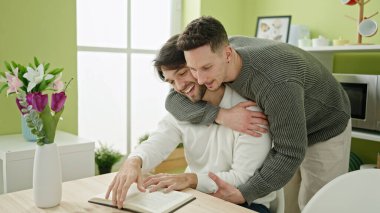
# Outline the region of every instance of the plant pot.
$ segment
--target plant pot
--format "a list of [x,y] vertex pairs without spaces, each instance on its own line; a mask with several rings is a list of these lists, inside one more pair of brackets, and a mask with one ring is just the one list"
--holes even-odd
[[37,207],[44,208],[48,208],[56,206],[60,203],[62,195],[62,183],[61,166],[60,157],[57,146],[54,142],[50,144],[46,144],[42,146],[36,145],[35,157],[34,157],[33,180],[33,189],[34,201]]
[[106,174],[111,172],[112,166],[98,166],[99,174],[101,175],[102,174]]

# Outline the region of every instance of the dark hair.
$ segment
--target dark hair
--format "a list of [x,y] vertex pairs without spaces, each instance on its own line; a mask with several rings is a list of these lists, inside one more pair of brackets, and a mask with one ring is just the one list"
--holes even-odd
[[185,51],[197,48],[204,45],[209,44],[213,52],[216,52],[222,45],[229,44],[228,37],[226,31],[221,22],[214,18],[210,16],[203,16],[194,20],[188,24],[185,30],[180,36],[177,41],[177,45],[180,50]]
[[153,61],[154,62],[154,66],[161,80],[165,80],[165,77],[163,76],[162,67],[166,68],[167,69],[178,69],[182,68],[186,66],[186,62],[183,51],[178,49],[176,44],[179,36],[179,34],[175,34],[177,35],[172,36],[161,48]]

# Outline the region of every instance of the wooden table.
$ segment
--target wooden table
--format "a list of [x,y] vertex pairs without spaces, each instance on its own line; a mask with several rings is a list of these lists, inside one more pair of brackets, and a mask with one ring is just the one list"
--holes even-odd
[[[104,175],[96,176],[63,183],[62,192],[62,200],[59,206],[47,209],[41,209],[36,207],[33,200],[33,193],[32,189],[0,195],[0,212],[23,212],[27,213],[36,212],[100,212],[115,212],[125,213],[125,211],[99,205],[88,203],[88,200],[95,195],[106,192],[108,185],[112,180],[116,172]],[[254,212],[239,206],[214,197],[192,189],[186,189],[185,192],[193,194],[196,196],[196,200],[193,201],[175,212],[182,213],[204,213],[237,212],[242,213],[247,212],[251,213]]]

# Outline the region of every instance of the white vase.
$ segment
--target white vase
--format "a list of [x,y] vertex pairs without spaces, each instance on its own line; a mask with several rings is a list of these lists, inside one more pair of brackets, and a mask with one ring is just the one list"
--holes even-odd
[[62,195],[62,183],[61,166],[60,157],[56,143],[52,143],[50,144],[46,144],[42,146],[36,145],[36,148],[34,160],[33,177],[33,186],[34,200],[37,207],[44,208],[48,208],[56,206],[60,203]]

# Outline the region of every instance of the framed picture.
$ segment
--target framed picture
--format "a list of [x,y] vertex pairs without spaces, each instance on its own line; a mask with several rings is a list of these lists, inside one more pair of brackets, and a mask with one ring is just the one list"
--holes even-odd
[[288,42],[289,33],[291,20],[291,16],[267,16],[265,17],[258,17],[257,22],[256,32],[255,36],[258,38],[270,39],[273,40],[285,42]]

